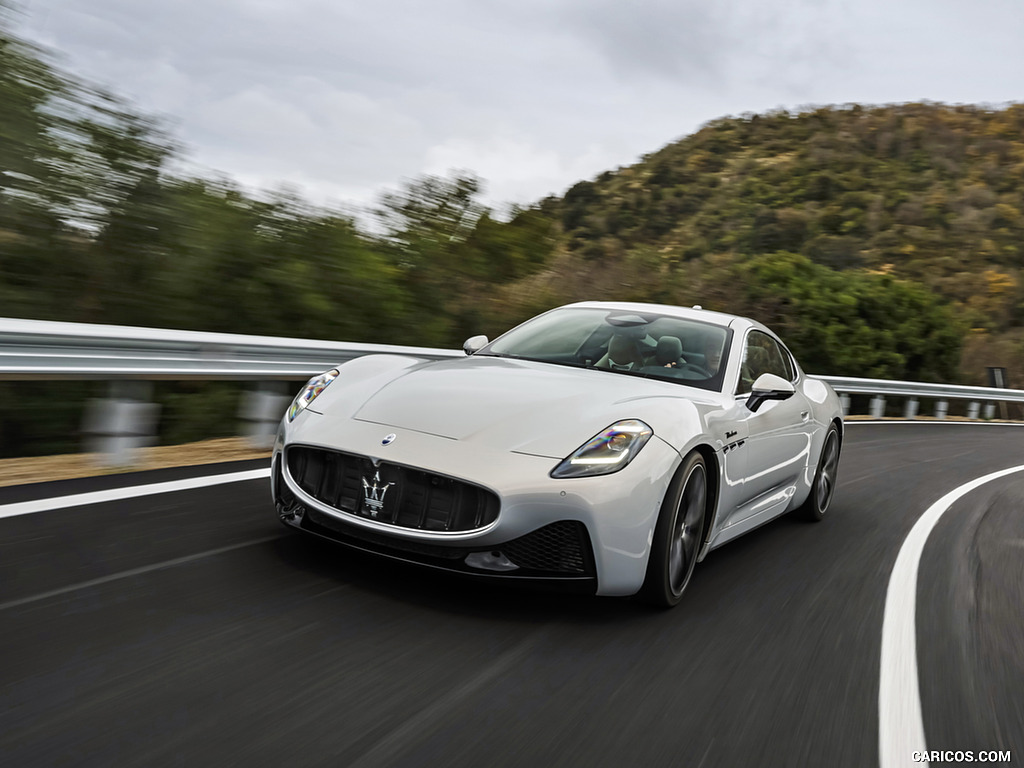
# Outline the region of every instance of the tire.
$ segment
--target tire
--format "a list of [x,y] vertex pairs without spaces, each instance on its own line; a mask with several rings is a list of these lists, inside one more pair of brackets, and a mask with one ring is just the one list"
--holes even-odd
[[840,450],[840,443],[837,429],[834,424],[829,427],[824,440],[815,475],[808,498],[797,511],[800,517],[813,522],[820,522],[825,515],[833,498],[836,482]]
[[707,514],[708,494],[707,467],[700,453],[694,452],[687,456],[668,489],[656,526],[641,598],[657,607],[670,608],[679,603],[690,580],[701,546],[705,518]]

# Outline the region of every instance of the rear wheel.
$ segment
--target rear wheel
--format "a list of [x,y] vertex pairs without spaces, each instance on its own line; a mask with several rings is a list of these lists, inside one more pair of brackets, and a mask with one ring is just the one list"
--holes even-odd
[[700,549],[705,516],[707,512],[708,484],[706,465],[702,456],[695,451],[688,456],[669,487],[656,527],[644,585],[641,594],[648,602],[667,608],[676,605],[680,600],[690,580]]
[[808,498],[799,510],[800,515],[805,519],[816,522],[822,520],[830,505],[835,489],[840,449],[838,431],[834,424],[829,427],[824,440],[816,472]]

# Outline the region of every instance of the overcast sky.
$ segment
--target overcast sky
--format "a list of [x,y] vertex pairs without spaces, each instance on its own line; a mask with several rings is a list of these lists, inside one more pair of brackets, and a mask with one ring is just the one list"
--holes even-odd
[[490,204],[529,203],[604,171],[626,165],[718,117],[814,104],[885,103],[925,100],[999,105],[1024,99],[1024,0],[432,0],[164,0],[22,0],[21,34],[57,52],[67,68],[124,96],[146,111],[166,115],[191,164],[228,175],[256,190],[291,184],[316,203],[366,205],[381,191],[417,175],[466,168],[484,179]]

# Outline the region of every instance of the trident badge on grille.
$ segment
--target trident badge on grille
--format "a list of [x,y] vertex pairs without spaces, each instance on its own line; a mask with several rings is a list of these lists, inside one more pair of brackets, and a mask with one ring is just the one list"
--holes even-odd
[[364,476],[362,480],[364,491],[363,511],[369,513],[371,517],[376,517],[384,505],[384,497],[388,489],[396,483],[390,482],[383,484],[379,475],[379,471],[376,471],[371,485]]

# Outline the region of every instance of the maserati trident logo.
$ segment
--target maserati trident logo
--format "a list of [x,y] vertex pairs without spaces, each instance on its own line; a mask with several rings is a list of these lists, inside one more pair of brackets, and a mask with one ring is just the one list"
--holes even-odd
[[364,492],[363,510],[369,513],[371,517],[376,517],[383,507],[385,494],[389,488],[395,484],[394,482],[382,483],[379,474],[378,470],[374,475],[372,484],[363,476],[362,481]]
[[390,444],[396,439],[397,435],[395,433],[391,433],[382,438],[381,444],[385,446]]

